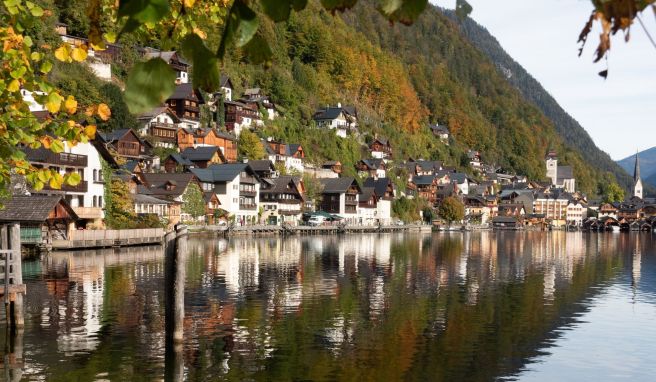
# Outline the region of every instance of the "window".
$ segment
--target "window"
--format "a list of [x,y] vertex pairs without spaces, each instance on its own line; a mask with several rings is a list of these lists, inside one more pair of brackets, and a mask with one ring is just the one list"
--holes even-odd
[[98,207],[101,207],[102,209],[103,205],[102,196],[98,196]]
[[[93,180],[95,183],[98,179],[98,172],[95,168],[93,171]],[[94,205],[95,207],[95,202]]]
[[93,207],[97,207],[97,196],[93,196],[92,201],[92,205]]

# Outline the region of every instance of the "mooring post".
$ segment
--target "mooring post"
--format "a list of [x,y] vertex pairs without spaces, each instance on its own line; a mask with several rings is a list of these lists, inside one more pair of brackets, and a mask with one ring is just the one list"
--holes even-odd
[[165,309],[166,333],[167,339],[175,343],[181,343],[183,339],[184,309],[184,288],[186,273],[187,239],[188,234],[187,227],[183,225],[176,225],[174,233],[167,234],[166,240],[165,257],[166,271],[165,280],[166,284],[165,289]]
[[[13,285],[23,285],[22,274],[22,260],[21,249],[20,224],[11,224],[9,228],[10,236],[9,235],[10,245],[10,249],[14,251],[11,255],[11,263],[13,267]],[[23,294],[19,292],[15,294],[14,300],[11,303],[11,311],[13,319],[12,324],[13,327],[24,327]]]

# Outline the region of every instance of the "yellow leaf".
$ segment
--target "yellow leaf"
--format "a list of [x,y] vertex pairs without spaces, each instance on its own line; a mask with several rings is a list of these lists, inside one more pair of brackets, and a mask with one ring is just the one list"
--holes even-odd
[[89,125],[84,128],[84,133],[89,139],[93,139],[95,137],[96,131],[97,129],[95,125]]
[[61,174],[57,173],[53,173],[53,175],[50,179],[49,183],[51,188],[56,189],[61,189],[61,187],[63,183],[63,177]]
[[48,136],[45,136],[40,139],[40,141],[45,149],[50,149],[52,138]]
[[194,6],[195,2],[195,0],[184,0],[184,5],[186,8],[190,8]]
[[71,55],[74,61],[81,62],[87,59],[87,49],[86,45],[82,45],[82,46],[74,48]]
[[59,112],[63,98],[57,93],[53,92],[48,95],[47,100],[45,104],[46,109],[51,113],[55,113]]
[[8,91],[11,92],[17,92],[20,88],[20,83],[17,79],[13,79],[15,80],[12,80],[7,88]]
[[100,103],[97,110],[98,116],[104,121],[108,121],[111,116],[111,111],[109,107],[105,104],[104,103]]
[[86,108],[85,113],[86,116],[91,117],[95,114],[97,110],[97,106],[95,105],[91,105]]
[[64,104],[64,106],[66,110],[69,114],[75,114],[77,110],[77,102],[73,96],[69,95],[66,100]]
[[106,32],[104,36],[107,41],[107,42],[111,43],[115,43],[117,38],[116,33],[112,32]]
[[67,62],[71,62],[71,50],[69,45],[65,43],[61,46],[55,50],[55,57],[60,61]]

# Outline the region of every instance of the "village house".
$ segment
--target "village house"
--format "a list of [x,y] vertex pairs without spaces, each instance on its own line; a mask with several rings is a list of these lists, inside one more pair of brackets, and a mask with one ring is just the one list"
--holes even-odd
[[199,91],[194,89],[191,83],[181,83],[176,85],[174,92],[166,101],[166,105],[173,111],[180,121],[180,127],[192,129],[196,129],[200,127],[200,105],[205,103],[203,96]]
[[259,221],[260,180],[248,163],[229,163],[227,164],[214,164],[204,169],[192,168],[191,172],[200,180],[202,188],[204,192],[215,192],[219,199],[221,208],[234,217],[236,224],[240,225],[253,224],[257,224]]
[[530,214],[535,212],[534,209],[535,198],[534,191],[529,189],[504,189],[499,193],[498,198],[501,203],[519,203],[523,205],[526,213]]
[[469,165],[474,169],[479,169],[482,165],[481,156],[480,152],[479,152],[475,150],[468,150],[467,155],[467,156],[469,160]]
[[617,215],[618,210],[616,206],[610,203],[603,203],[599,206],[598,213],[598,218],[605,217],[611,217],[615,219],[619,218],[618,217],[618,213]]
[[545,192],[538,192],[533,203],[533,212],[537,214],[543,214],[548,222],[549,220],[554,227],[561,227],[567,225],[567,210],[571,196],[564,192],[559,192],[559,190],[553,190],[553,192],[548,190]]
[[263,179],[260,191],[260,203],[264,211],[262,218],[268,225],[279,225],[286,224],[297,225],[301,220],[304,205],[306,201],[304,184],[301,178],[296,176],[282,176],[272,179]]
[[[133,198],[134,212],[138,215],[152,215],[156,216],[163,221],[168,222],[171,217],[170,212],[172,205],[178,205],[178,211],[179,209],[179,202],[161,199],[149,195],[139,194],[135,194],[131,197]],[[172,208],[174,212],[177,208]]]
[[320,209],[329,213],[336,214],[345,219],[346,224],[358,224],[357,210],[358,204],[358,196],[361,192],[361,188],[353,178],[347,177],[342,178],[323,178],[318,180],[322,186],[322,195]]
[[188,172],[190,168],[194,167],[195,165],[193,162],[178,153],[173,153],[168,156],[164,161],[164,168],[167,173],[177,173]]
[[500,203],[497,207],[498,209],[497,216],[505,216],[522,217],[526,215],[526,211],[522,203]]
[[634,196],[623,202],[619,203],[617,210],[617,216],[618,220],[625,220],[630,223],[644,217],[642,211],[644,207],[643,201],[639,198]]
[[238,154],[236,138],[230,134],[211,128],[204,128],[194,129],[182,128],[178,130],[177,137],[177,143],[180,150],[183,151],[188,148],[192,147],[211,146],[215,146],[220,149],[225,160],[230,163],[237,161]]
[[456,185],[459,192],[465,195],[469,194],[470,180],[467,174],[463,173],[452,173],[448,175],[452,183]]
[[233,133],[238,137],[244,128],[256,127],[260,127],[264,124],[256,104],[250,103],[246,103],[239,101],[225,101],[225,124],[227,131]]
[[146,170],[150,170],[159,168],[159,157],[152,155],[152,145],[147,141],[140,138],[134,130],[130,129],[119,129],[105,134],[101,133],[97,134],[104,141],[107,148],[112,152],[127,161],[134,160],[138,161]]
[[434,124],[435,125],[430,125],[429,127],[434,136],[438,138],[444,143],[448,144],[449,139],[450,135],[448,128],[444,125]]
[[60,195],[15,195],[3,201],[3,209],[0,209],[0,223],[20,223],[21,243],[31,245],[51,244],[55,240],[68,240],[75,229],[75,224],[78,218],[75,212],[65,200]]
[[383,159],[365,159],[358,161],[355,165],[356,170],[358,171],[358,175],[363,178],[365,177],[382,178],[386,178],[386,167],[385,163]]
[[81,219],[80,223],[84,226],[88,223],[92,223],[97,226],[102,226],[102,220],[104,216],[104,183],[101,159],[105,160],[112,166],[117,167],[116,163],[111,155],[107,150],[102,141],[96,138],[90,142],[82,143],[72,146],[65,142],[63,152],[56,153],[44,148],[35,149],[25,148],[26,159],[36,168],[49,168],[57,171],[62,175],[74,172],[80,174],[81,180],[76,186],[65,184],[59,189],[52,188],[47,182],[41,190],[31,192],[32,194],[49,195],[59,195],[63,197],[75,212],[77,217]]
[[188,221],[193,220],[191,216],[182,212],[182,208],[184,201],[183,197],[192,183],[198,185],[198,180],[193,174],[187,173],[143,173],[145,183],[137,185],[137,194],[146,195],[172,202],[168,207],[168,224],[173,225],[183,221]]
[[465,208],[465,216],[466,220],[472,223],[483,224],[487,224],[492,217],[493,217],[492,210],[488,205],[487,201],[484,197],[480,196],[469,195],[463,197],[463,201]]
[[224,102],[225,101],[231,101],[232,99],[232,95],[234,87],[232,83],[230,78],[227,76],[222,74],[220,77],[220,91],[223,95]]
[[208,192],[203,192],[203,198],[205,203],[206,209],[206,223],[211,225],[218,224],[222,221],[227,222],[227,211],[223,210],[221,207],[220,199],[216,193],[212,191]]
[[265,111],[265,119],[273,120],[279,116],[279,114],[275,104],[271,100],[269,96],[265,95],[259,87],[254,88],[250,88],[245,90],[241,101],[247,104],[251,104],[257,108]]
[[562,188],[567,192],[572,193],[576,191],[575,179],[573,175],[573,168],[570,166],[558,166],[558,159],[555,151],[550,150],[545,160],[546,168],[546,175],[551,181],[552,186],[558,188]]
[[304,168],[303,161],[305,157],[305,153],[302,146],[299,144],[288,144],[269,139],[263,143],[268,156],[268,159],[274,163],[283,165],[289,172],[295,171],[300,173],[304,173]]
[[369,226],[378,224],[377,213],[377,205],[380,198],[377,196],[373,187],[363,187],[361,192],[358,197],[357,222],[360,225],[367,225]]
[[162,51],[152,48],[145,48],[144,58],[148,59],[153,58],[160,58],[166,62],[176,74],[176,84],[185,84],[189,82],[189,70],[190,64],[185,60],[175,51]]
[[341,103],[339,103],[335,106],[328,106],[315,112],[313,119],[315,122],[317,127],[327,129],[336,130],[336,135],[345,139],[349,131],[353,131],[357,129],[357,111],[355,107],[351,106],[342,107]]
[[205,168],[212,164],[227,163],[219,147],[215,146],[199,146],[197,147],[190,147],[184,150],[180,154],[181,157],[193,163],[193,167],[201,168]]
[[437,161],[415,160],[411,158],[402,166],[406,168],[409,176],[409,181],[414,175],[421,176],[430,175],[434,175],[439,172],[444,170],[443,167],[443,162]]
[[567,206],[566,215],[566,219],[567,225],[576,226],[582,226],[583,220],[587,219],[587,205],[584,201],[571,198]]
[[421,175],[419,176],[414,176],[411,182],[412,188],[416,190],[416,196],[422,198],[426,200],[433,206],[437,201],[437,195],[438,183],[439,179],[433,175]]
[[369,177],[363,183],[363,188],[372,188],[377,198],[375,218],[376,218],[376,224],[391,224],[391,207],[395,194],[394,186],[390,178],[380,178],[376,179]]
[[388,160],[392,159],[393,155],[393,151],[389,140],[382,138],[376,137],[369,145],[369,149],[373,158],[380,159]]
[[180,119],[176,116],[174,112],[167,107],[162,106],[153,109],[148,112],[140,114],[137,118],[139,125],[139,134],[143,137],[150,136],[154,140],[154,147],[175,148],[177,144],[177,132]]

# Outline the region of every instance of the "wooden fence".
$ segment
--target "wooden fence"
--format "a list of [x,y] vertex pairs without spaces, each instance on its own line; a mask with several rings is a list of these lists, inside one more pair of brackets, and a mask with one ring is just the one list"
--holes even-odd
[[165,233],[163,228],[152,228],[150,229],[107,230],[82,230],[72,231],[69,240],[54,240],[52,245],[54,249],[92,248],[141,245],[154,244],[161,244]]

